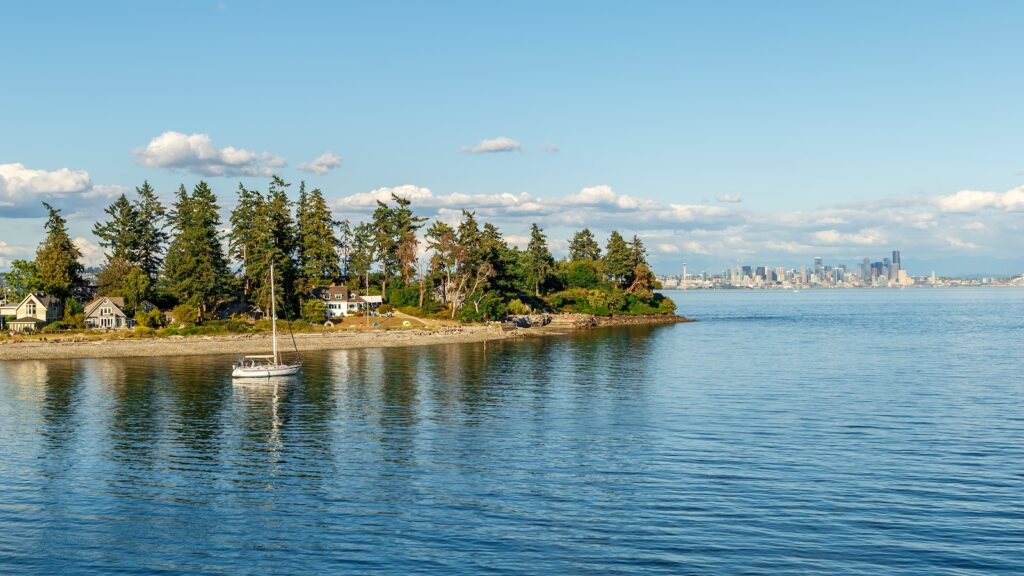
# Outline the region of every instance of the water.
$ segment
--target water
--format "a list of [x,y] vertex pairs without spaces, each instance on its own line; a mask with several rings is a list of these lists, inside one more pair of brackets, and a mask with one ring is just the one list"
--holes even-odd
[[420,573],[965,574],[1024,573],[1024,289],[916,289],[783,292],[688,292],[678,296],[685,312],[703,321],[688,325],[604,330],[567,337],[472,345],[328,352],[307,355],[304,379],[293,383],[232,385],[227,358],[2,362],[0,372],[0,573],[37,574]]

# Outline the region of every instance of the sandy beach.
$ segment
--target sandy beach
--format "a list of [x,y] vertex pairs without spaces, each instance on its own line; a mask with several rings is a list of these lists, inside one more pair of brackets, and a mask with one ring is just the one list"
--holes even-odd
[[[267,353],[271,348],[270,335],[250,335],[200,336],[135,339],[114,337],[92,340],[29,340],[0,342],[0,360],[91,358]],[[299,351],[358,348],[410,346],[479,342],[506,339],[522,336],[522,331],[504,332],[499,326],[461,326],[422,329],[361,331],[337,331],[295,334],[295,341]],[[279,341],[283,351],[292,351],[291,341],[283,338]]]

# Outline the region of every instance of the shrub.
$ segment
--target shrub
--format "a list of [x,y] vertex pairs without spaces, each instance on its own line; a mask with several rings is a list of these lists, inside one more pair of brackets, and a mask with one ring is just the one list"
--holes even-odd
[[199,312],[197,307],[190,304],[181,304],[173,308],[171,314],[174,319],[175,324],[179,326],[188,326],[197,324],[199,320]]
[[389,287],[386,299],[388,303],[396,307],[411,306],[418,306],[420,293],[418,285],[413,284],[409,286],[397,286]]
[[48,333],[58,332],[62,332],[68,330],[68,326],[65,322],[61,321],[56,321],[44,326],[41,330],[41,332]]
[[592,261],[585,260],[571,262],[565,270],[565,283],[568,288],[593,288],[597,287],[600,281],[598,270]]
[[163,324],[164,318],[161,312],[158,309],[154,309],[148,312],[139,310],[134,317],[137,327],[143,327],[151,329],[155,329],[160,328]]
[[314,298],[305,300],[302,304],[302,319],[311,324],[318,324],[322,323],[326,320],[328,308],[327,303],[320,299]]
[[390,304],[382,304],[377,308],[377,312],[384,314],[390,312],[391,312],[396,308]]
[[514,315],[524,315],[530,313],[531,309],[518,298],[514,298],[508,303],[507,308],[508,313]]

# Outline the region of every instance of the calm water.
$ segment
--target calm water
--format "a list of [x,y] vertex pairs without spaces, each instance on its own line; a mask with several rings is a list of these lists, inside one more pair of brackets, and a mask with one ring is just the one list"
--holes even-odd
[[332,351],[307,356],[304,379],[275,385],[232,385],[226,358],[0,362],[0,573],[423,573],[963,574],[1024,573],[1024,290],[912,290],[772,292],[687,292],[679,298],[684,312],[702,319],[698,324],[611,330],[532,341],[385,350]]

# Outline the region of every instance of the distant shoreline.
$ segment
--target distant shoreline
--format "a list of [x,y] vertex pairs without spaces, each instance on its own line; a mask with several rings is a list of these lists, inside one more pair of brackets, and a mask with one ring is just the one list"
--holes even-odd
[[[44,340],[0,341],[0,360],[31,360],[215,355],[267,353],[271,348],[270,334],[246,334],[203,336],[180,336],[145,338],[133,338],[112,334],[107,338],[90,339],[58,338]],[[300,352],[322,350],[417,346],[484,342],[514,339],[542,333],[538,328],[507,330],[496,324],[484,325],[448,326],[431,329],[407,329],[311,332],[294,334],[295,344]],[[684,317],[672,315],[595,317],[591,324],[554,323],[548,326],[572,330],[604,326],[662,324],[693,321]],[[290,339],[282,338],[278,341],[285,353],[292,350]]]

